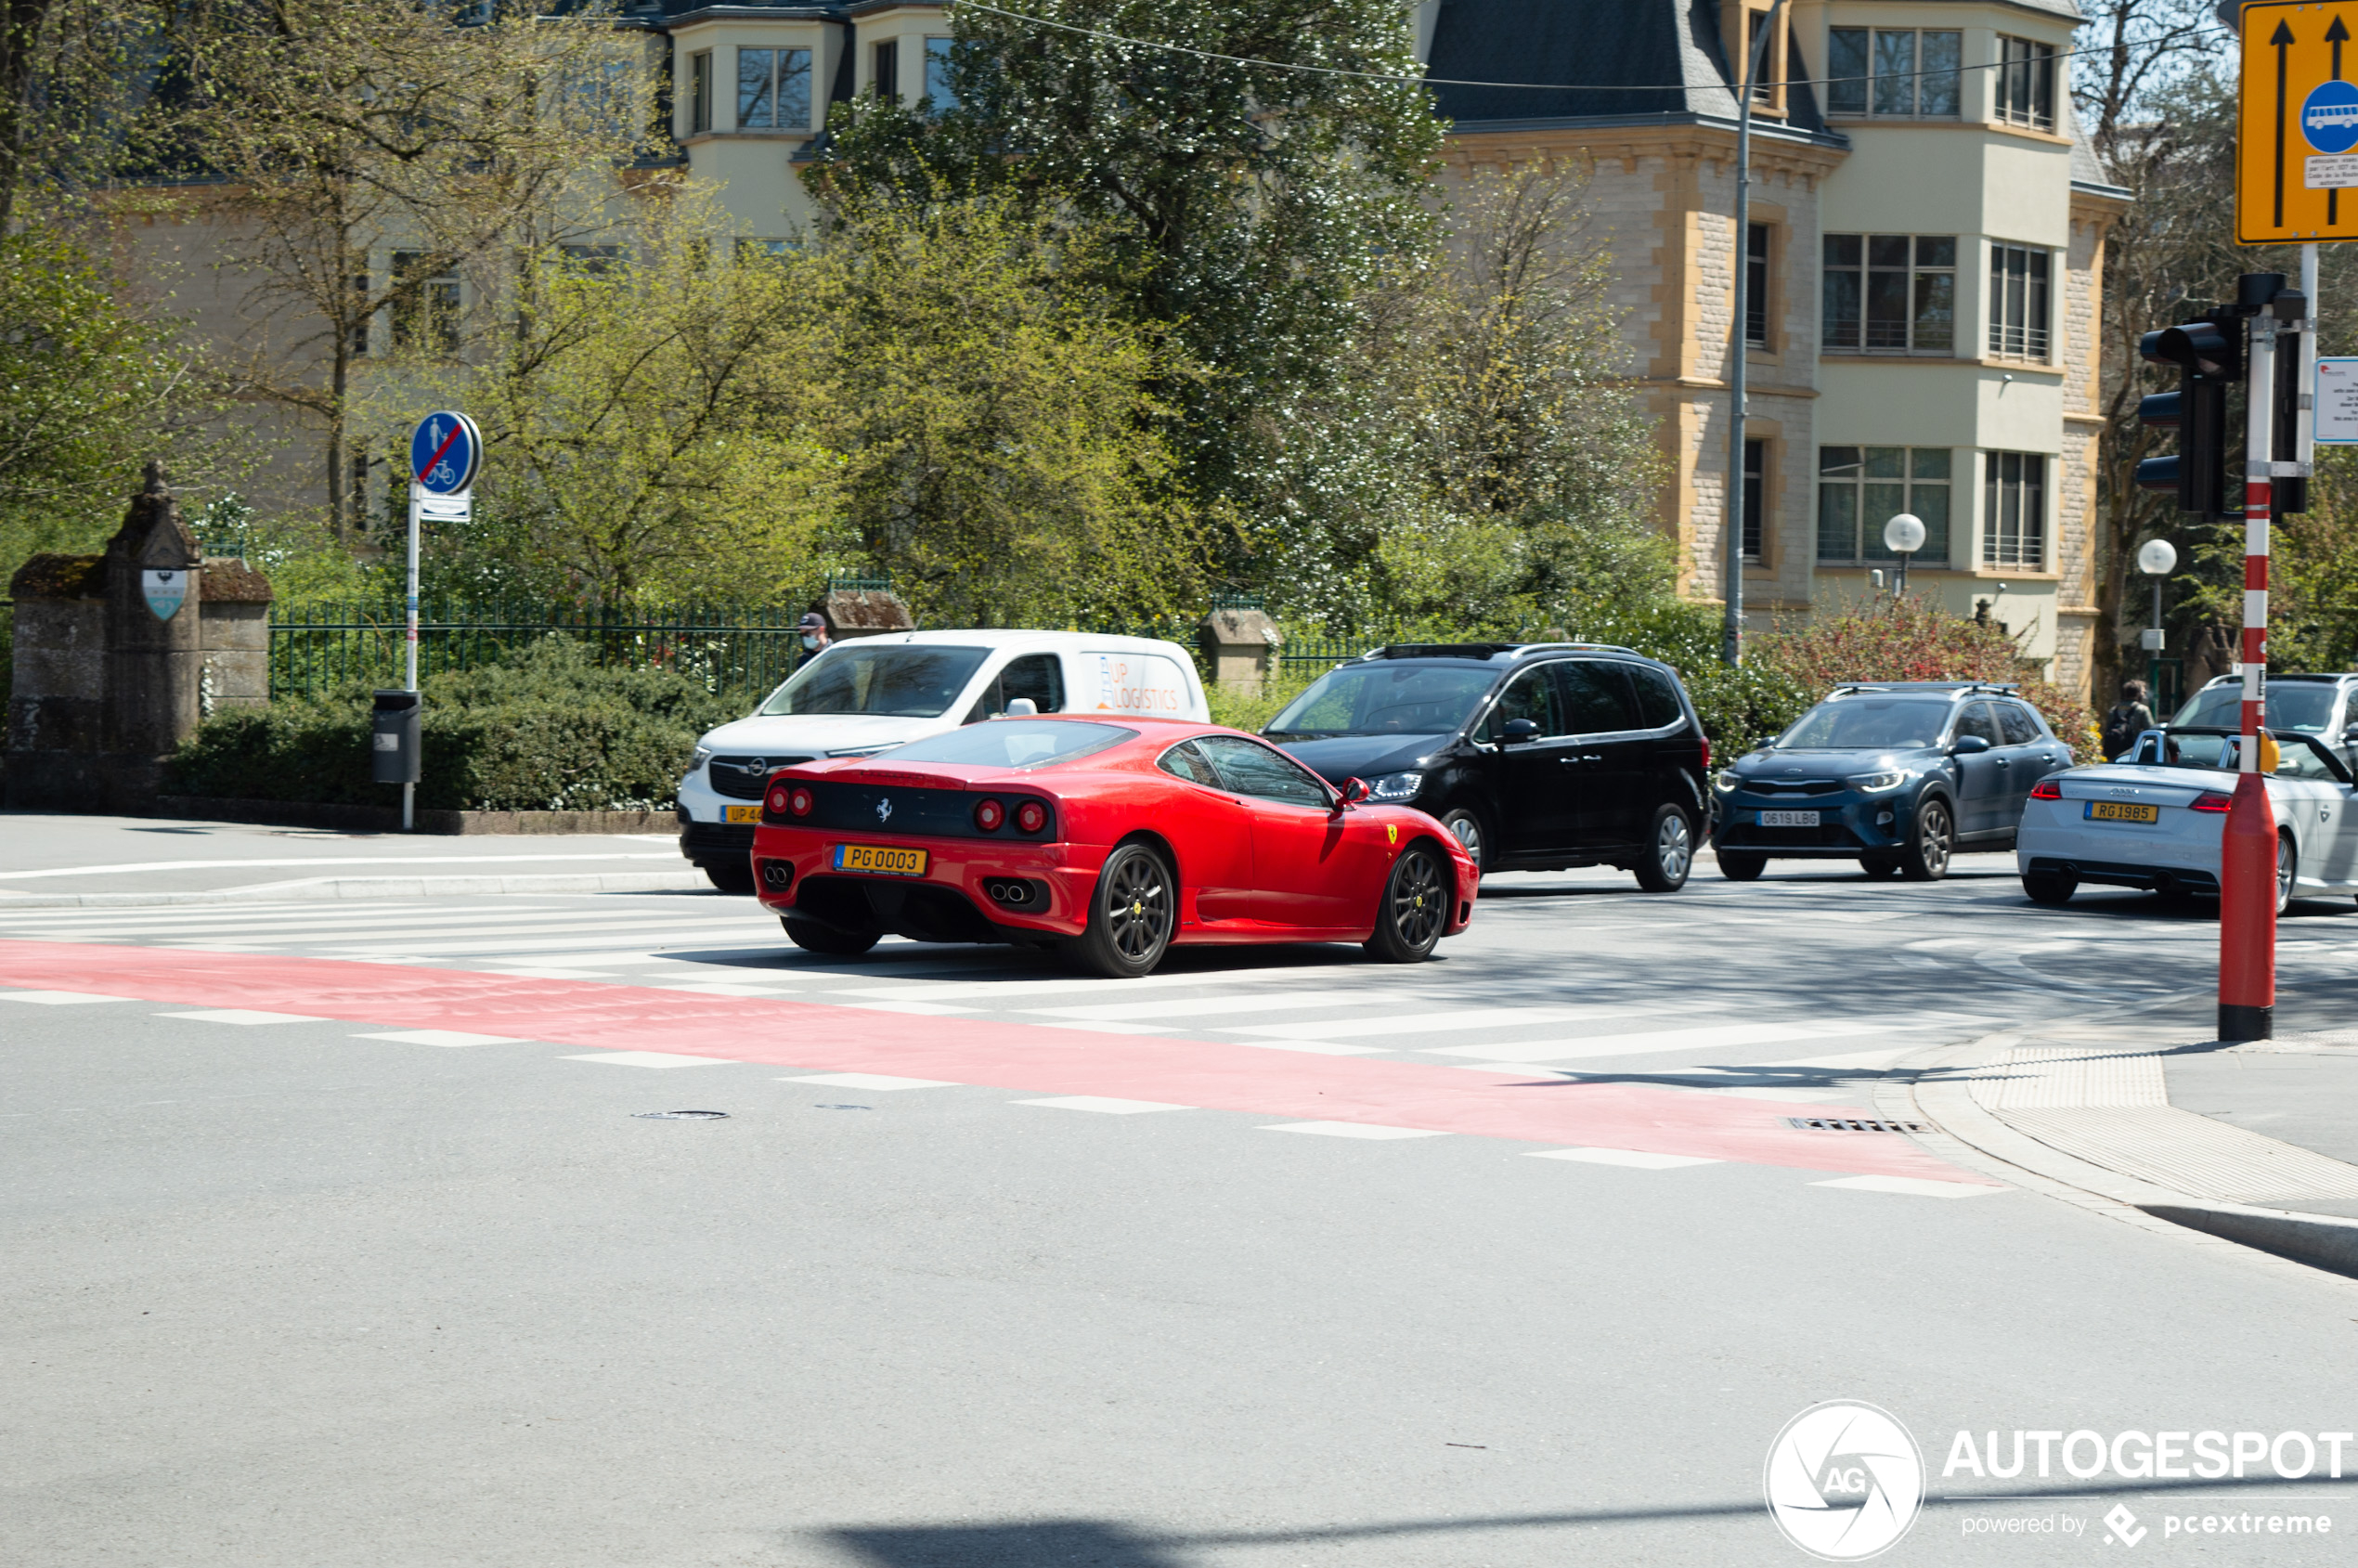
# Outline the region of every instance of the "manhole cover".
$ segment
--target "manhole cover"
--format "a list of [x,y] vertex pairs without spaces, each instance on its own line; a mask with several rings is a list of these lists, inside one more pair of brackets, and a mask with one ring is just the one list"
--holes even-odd
[[1867,1133],[1924,1134],[1929,1131],[1927,1125],[1910,1121],[1824,1117],[1791,1117],[1786,1119],[1791,1126],[1799,1130]]
[[729,1119],[730,1113],[716,1110],[697,1109],[676,1109],[652,1112],[632,1113],[635,1118],[643,1119],[703,1121]]

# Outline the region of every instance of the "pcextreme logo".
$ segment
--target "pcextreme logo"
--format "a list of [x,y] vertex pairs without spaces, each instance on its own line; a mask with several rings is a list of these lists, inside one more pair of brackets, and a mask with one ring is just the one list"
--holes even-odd
[[1897,1419],[1877,1406],[1851,1401],[1829,1401],[1813,1406],[1790,1420],[1772,1443],[1765,1468],[1764,1487],[1768,1507],[1780,1530],[1795,1547],[1823,1561],[1847,1562],[1873,1558],[1900,1540],[1914,1522],[1924,1497],[1925,1464],[1913,1438]]

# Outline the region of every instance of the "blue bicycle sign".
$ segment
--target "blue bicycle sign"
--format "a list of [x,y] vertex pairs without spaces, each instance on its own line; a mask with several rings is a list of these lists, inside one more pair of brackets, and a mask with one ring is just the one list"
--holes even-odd
[[423,418],[413,433],[409,459],[412,478],[421,490],[433,495],[457,495],[468,492],[478,471],[484,443],[477,426],[466,415],[453,411],[439,411]]

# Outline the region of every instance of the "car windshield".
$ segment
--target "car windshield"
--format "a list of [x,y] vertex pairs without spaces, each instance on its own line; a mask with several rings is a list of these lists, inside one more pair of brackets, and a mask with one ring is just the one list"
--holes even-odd
[[[2332,684],[2271,680],[2266,693],[2266,727],[2273,731],[2323,733],[2331,719],[2338,688]],[[2196,694],[2170,721],[2173,727],[2198,727],[2241,730],[2241,684],[2212,686]]]
[[997,767],[1033,768],[1077,759],[1137,737],[1139,731],[1092,721],[1003,719],[979,723],[908,744],[887,754],[893,762],[921,761]]
[[1937,743],[1954,705],[1946,697],[1855,695],[1827,701],[1811,709],[1775,743],[1778,750],[1862,750],[1928,746]]
[[1494,669],[1460,665],[1400,665],[1379,662],[1354,664],[1330,670],[1287,706],[1263,732],[1275,737],[1287,738],[1388,733],[1445,733],[1461,727],[1497,680]]
[[[2217,729],[2186,732],[2174,726],[2160,735],[2142,737],[2137,748],[2119,760],[2132,764],[2233,772],[2239,768],[2241,739],[2236,732]],[[2298,732],[2276,732],[2278,758],[2274,776],[2331,782],[2348,782],[2347,765],[2334,757],[2324,742]]]
[[865,714],[910,718],[935,718],[950,709],[988,654],[986,647],[895,644],[881,646],[836,646],[805,665],[761,706],[761,715]]

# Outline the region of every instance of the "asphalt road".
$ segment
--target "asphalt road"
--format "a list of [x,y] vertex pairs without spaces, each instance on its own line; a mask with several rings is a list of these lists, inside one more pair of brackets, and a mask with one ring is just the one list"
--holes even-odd
[[[2207,1011],[2214,927],[2131,894],[2029,907],[2000,858],[1969,858],[1945,885],[1874,884],[1835,869],[1650,898],[1615,875],[1498,878],[1440,963],[1392,969],[1335,947],[1184,954],[1145,984],[1081,980],[1028,955],[888,943],[861,962],[812,961],[745,901],[686,892],[0,912],[0,1555],[37,1565],[1100,1565],[1104,1568],[1800,1562],[1761,1505],[1762,1464],[1780,1428],[1817,1400],[1858,1398],[1889,1409],[1924,1449],[1931,1497],[1890,1563],[2076,1562],[2104,1551],[2107,1510],[2137,1513],[2141,1555],[2274,1563],[2348,1561],[2343,1540],[2163,1536],[2165,1513],[2304,1510],[2358,1532],[2358,1481],[2138,1482],[1942,1475],[1958,1432],[2358,1429],[2358,1284],[2121,1225],[1946,1163],[1902,1134],[1796,1128],[1789,1118],[1866,1116],[1876,1075],[1908,1053],[2017,1023],[2142,1015],[2174,1040]],[[2358,952],[2358,903],[2286,922],[2284,1028],[2331,1028]]]

